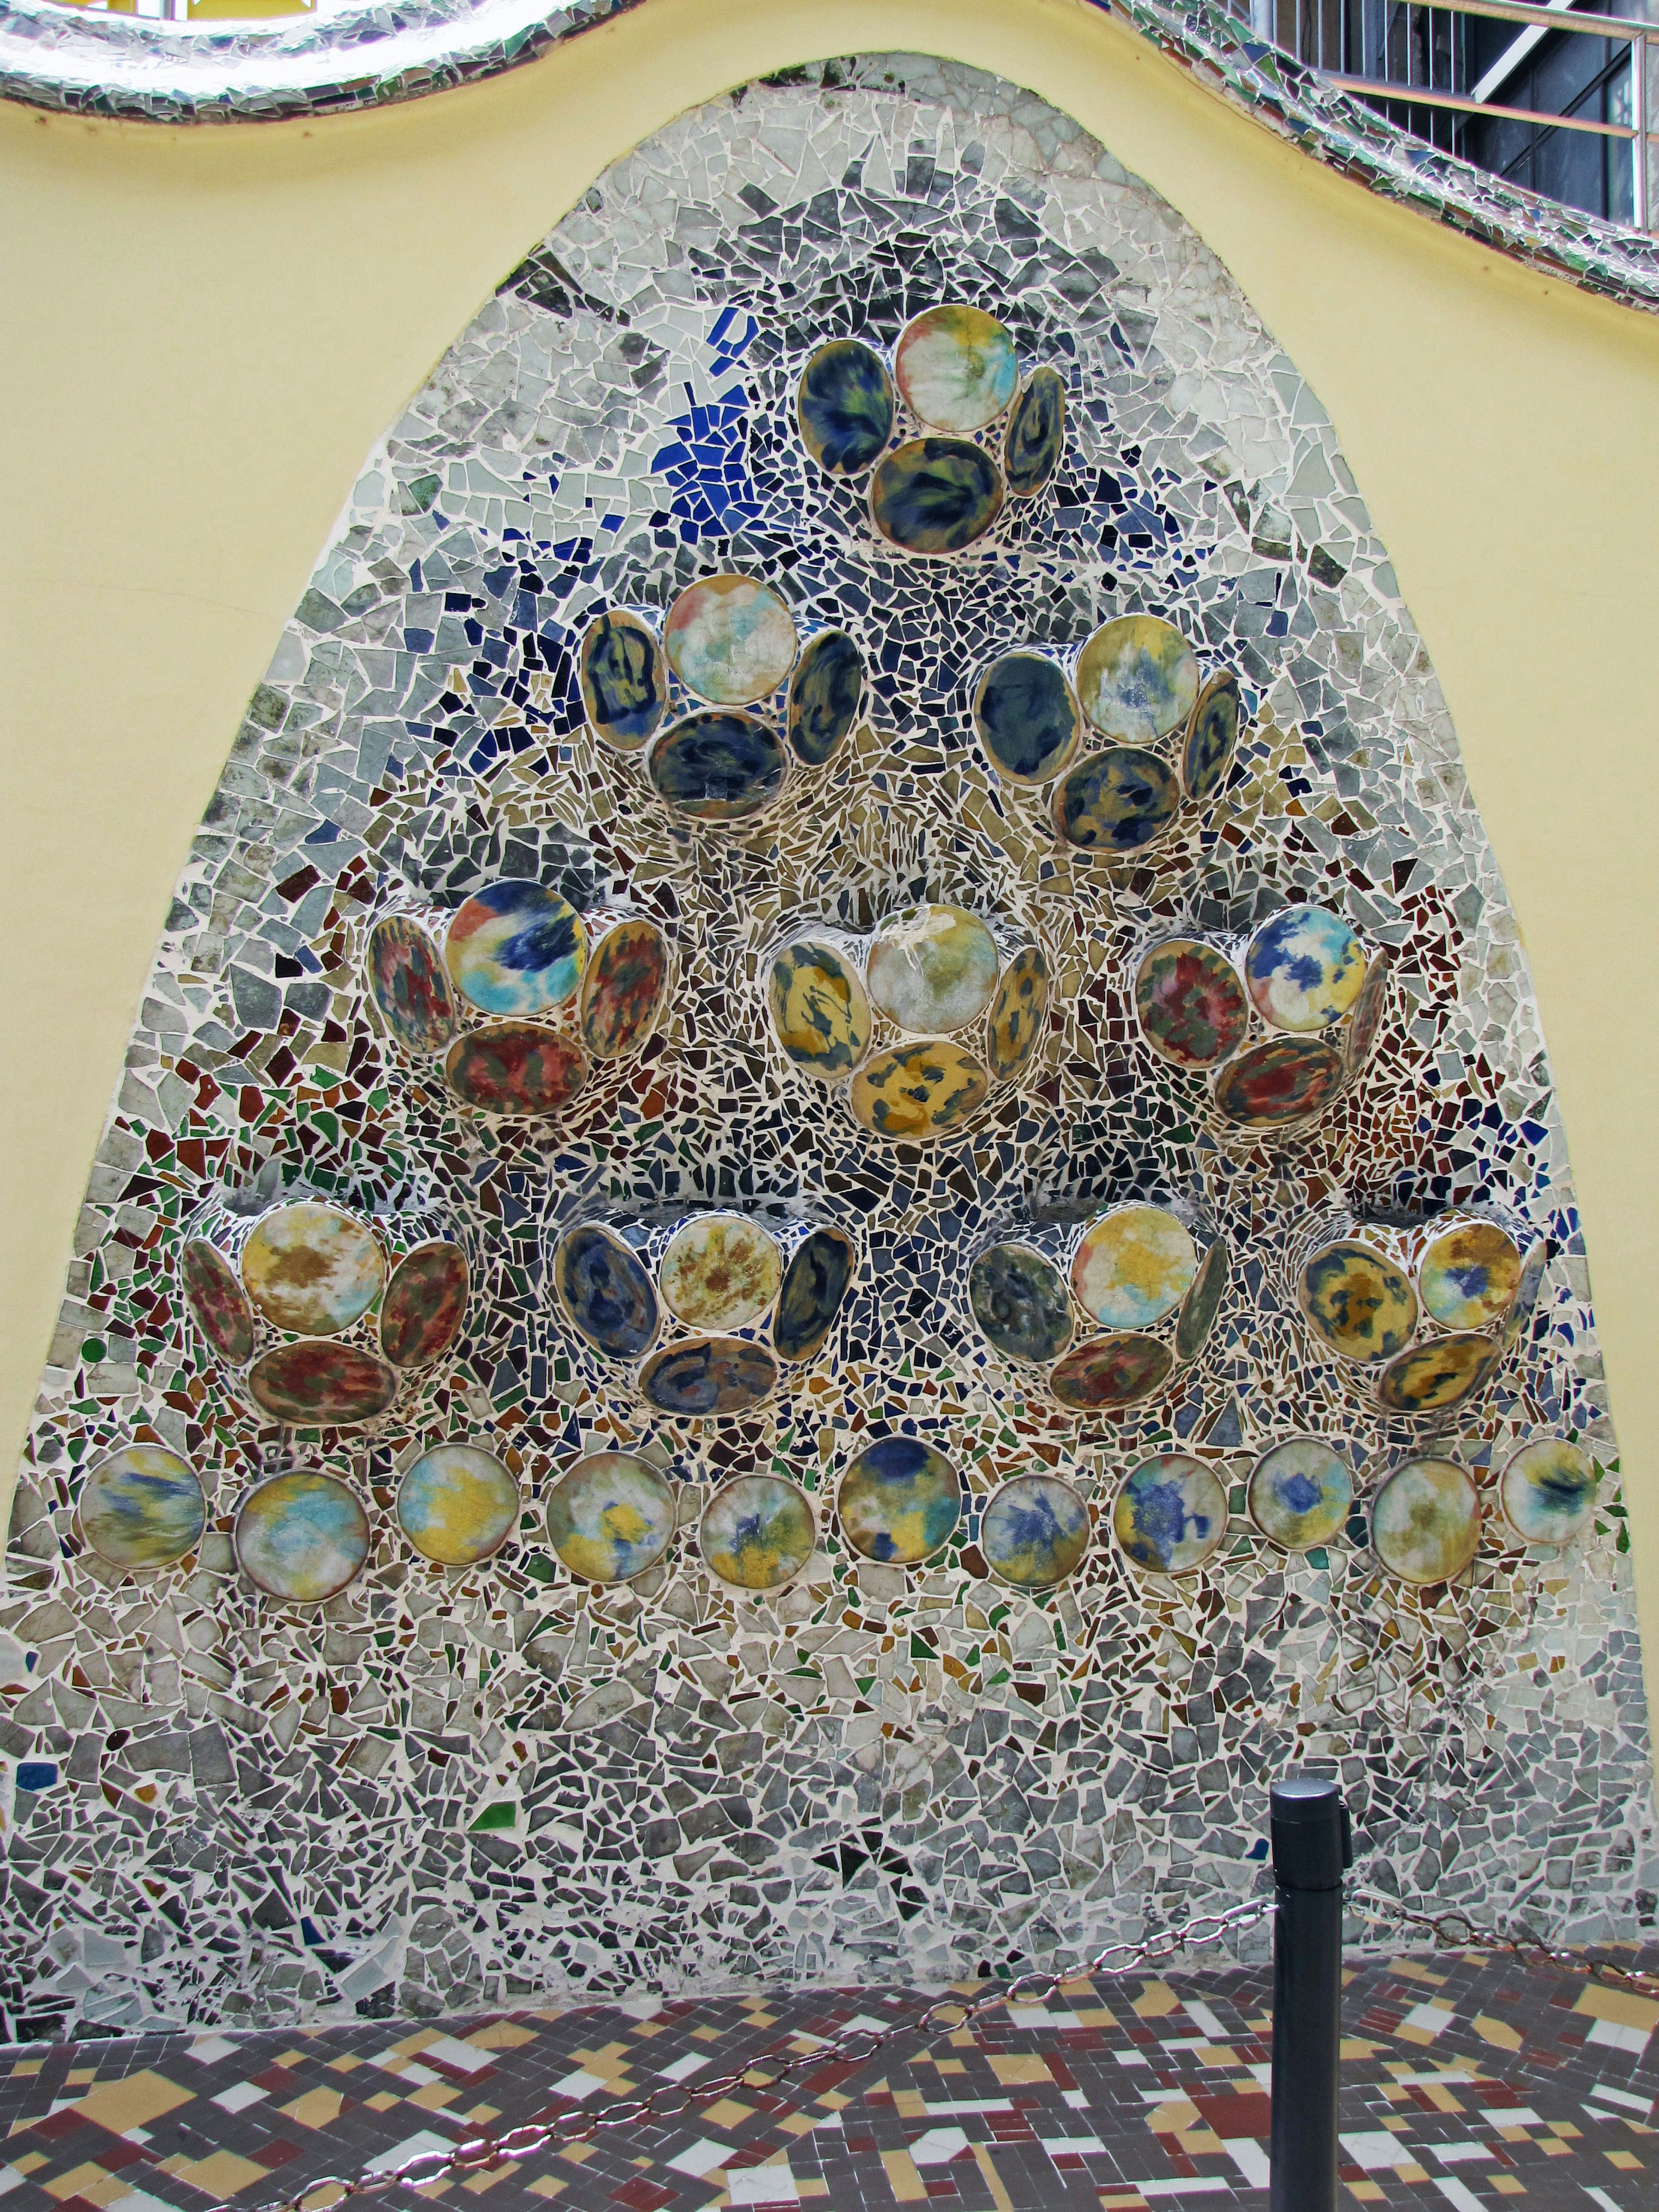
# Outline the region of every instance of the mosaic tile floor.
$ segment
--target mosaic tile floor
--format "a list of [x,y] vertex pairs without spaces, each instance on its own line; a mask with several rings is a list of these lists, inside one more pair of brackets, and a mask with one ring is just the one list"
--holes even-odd
[[[921,2052],[902,2042],[860,2067],[832,2064],[796,2077],[787,2098],[756,2081],[664,2127],[632,2129],[428,2191],[655,2212],[823,2202],[829,2212],[942,2200],[1005,2212],[1077,2204],[1127,2212],[1193,2200],[1266,2205],[1270,2036],[1267,1969],[1074,1983],[1047,2007],[1022,2008]],[[578,2104],[590,2109],[714,2069],[731,2073],[773,2047],[850,2021],[887,2024],[921,2004],[915,1991],[863,1991],[524,2011],[402,2028],[393,2022],[234,2036],[172,2033],[0,2051],[6,2212],[185,2212],[222,2199],[255,2211],[317,2176],[355,2171]],[[1388,2206],[1447,2201],[1460,2212],[1525,2197],[1533,2212],[1642,2212],[1659,2191],[1659,2002],[1472,1952],[1364,1963],[1347,1979],[1341,2116],[1344,2202]]]

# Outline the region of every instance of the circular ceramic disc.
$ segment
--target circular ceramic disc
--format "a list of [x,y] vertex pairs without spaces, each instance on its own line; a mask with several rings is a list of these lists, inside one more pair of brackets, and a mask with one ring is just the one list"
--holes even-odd
[[1180,1454],[1164,1454],[1147,1459],[1132,1471],[1118,1492],[1113,1512],[1114,1533],[1126,1554],[1138,1567],[1174,1576],[1197,1571],[1218,1550],[1225,1538],[1229,1516],[1228,1491],[1211,1467]]
[[698,1527],[698,1546],[705,1563],[718,1578],[736,1587],[761,1592],[779,1589],[793,1578],[809,1561],[817,1540],[812,1508],[805,1493],[792,1483],[770,1476],[745,1476],[724,1484],[711,1498]]
[[1049,978],[1045,957],[1034,946],[1021,949],[1009,963],[993,1000],[987,1034],[994,1078],[1002,1081],[1018,1073],[1031,1056],[1045,1030],[1049,993]]
[[1404,1582],[1425,1587],[1454,1578],[1473,1560],[1480,1543],[1481,1509],[1475,1485],[1462,1467],[1446,1459],[1427,1458],[1404,1464],[1383,1483],[1373,1503],[1371,1515],[1372,1547],[1385,1567]]
[[378,1320],[381,1352],[392,1365],[402,1370],[422,1367],[441,1358],[457,1337],[465,1315],[469,1280],[466,1258],[459,1245],[446,1240],[434,1240],[413,1249],[392,1272]]
[[437,944],[419,924],[406,917],[394,915],[379,921],[370,932],[366,950],[366,970],[372,998],[394,1042],[413,1054],[428,1054],[443,1049],[453,1034],[456,1014],[453,995]]
[[712,823],[743,822],[762,812],[781,795],[787,776],[787,754],[775,730],[750,714],[726,708],[696,713],[659,734],[648,749],[645,768],[654,789],[666,803],[691,819]]
[[1115,1207],[1088,1226],[1073,1257],[1071,1273],[1072,1288],[1083,1309],[1093,1320],[1113,1330],[1147,1329],[1182,1301],[1196,1274],[1198,1257],[1190,1233],[1176,1215],[1161,1207],[1133,1203]]
[[248,1371],[247,1387],[256,1403],[276,1421],[291,1426],[354,1425],[385,1413],[397,1394],[397,1371],[357,1347],[325,1340],[281,1346],[264,1353]]
[[653,630],[637,617],[620,610],[601,615],[585,632],[580,653],[580,686],[587,720],[599,736],[622,750],[633,750],[646,742],[658,727],[666,706],[667,689],[662,650]]
[[1285,1550],[1300,1553],[1326,1545],[1339,1536],[1346,1525],[1353,1498],[1353,1480],[1348,1464],[1324,1440],[1309,1436],[1291,1438],[1267,1451],[1256,1463],[1249,1482],[1248,1504],[1251,1516],[1263,1534]]
[[1018,1476],[1001,1486],[985,1505],[981,1518],[980,1547],[994,1575],[1018,1588],[1034,1589],[1051,1587],[1066,1579],[1082,1562],[1093,1533],[1087,1506],[1072,1484],[1047,1474]]
[[1189,716],[1199,692],[1199,665],[1184,635],[1174,624],[1148,615],[1121,617],[1104,624],[1090,637],[1079,657],[1076,683],[1079,701],[1091,724],[1103,735],[1141,745],[1165,736]]
[[88,1471],[76,1499],[76,1516],[82,1535],[95,1554],[108,1565],[124,1570],[161,1568],[195,1550],[205,1528],[207,1508],[201,1484],[192,1469],[176,1454],[160,1447],[133,1443],[121,1448]]
[[1529,1244],[1523,1257],[1516,1294],[1503,1330],[1503,1340],[1506,1348],[1514,1343],[1530,1322],[1540,1293],[1550,1253],[1549,1240],[1540,1237]]
[[1564,1547],[1579,1533],[1594,1512],[1600,1480],[1590,1455],[1577,1444],[1563,1439],[1540,1438],[1524,1446],[1510,1458],[1503,1474],[1500,1493],[1504,1514],[1516,1533],[1528,1542]]
[[370,1549],[368,1516],[355,1493],[343,1483],[321,1474],[297,1470],[276,1476],[255,1487],[240,1508],[234,1528],[234,1547],[240,1569],[260,1590],[282,1601],[304,1604],[322,1603],[343,1590],[363,1568]]
[[1366,1243],[1344,1238],[1316,1253],[1304,1266],[1297,1286],[1298,1304],[1316,1335],[1343,1358],[1364,1364],[1378,1363],[1395,1356],[1409,1340],[1418,1324],[1418,1302],[1411,1284],[1402,1272]]
[[1310,1037],[1278,1037],[1251,1045],[1223,1069],[1215,1082],[1214,1097],[1217,1109],[1225,1119],[1244,1128],[1281,1129],[1316,1115],[1336,1095],[1343,1081],[1344,1067],[1340,1056],[1322,1040]]
[[579,1025],[584,1047],[596,1060],[610,1060],[635,1054],[650,1035],[660,1013],[668,982],[669,957],[666,940],[656,924],[641,917],[623,921],[605,934],[590,959],[581,986]]
[[722,1332],[738,1328],[765,1311],[778,1294],[782,1264],[775,1241],[763,1227],[737,1214],[719,1214],[690,1220],[675,1234],[665,1250],[658,1273],[663,1301],[678,1319],[701,1331]]
[[833,476],[854,476],[871,467],[892,434],[896,411],[892,383],[880,356],[859,341],[843,338],[819,347],[808,360],[798,392],[797,416],[802,441],[812,459]]
[[653,1354],[640,1372],[640,1393],[659,1411],[688,1419],[738,1413],[766,1402],[777,1387],[778,1368],[772,1353],[763,1345],[744,1339],[724,1336],[707,1336],[670,1342]]
[[793,1362],[810,1358],[819,1350],[837,1316],[857,1267],[857,1252],[851,1238],[837,1228],[822,1227],[813,1230],[797,1249],[784,1273],[773,1322],[772,1342],[779,1358]]
[[1207,799],[1224,784],[1237,748],[1241,710],[1239,686],[1231,672],[1220,672],[1203,686],[1189,721],[1181,750],[1181,776],[1188,798],[1197,803]]
[[790,684],[787,718],[788,740],[794,754],[806,767],[826,765],[855,726],[864,708],[866,671],[854,640],[842,632],[827,632],[814,637],[803,653]]
[[996,944],[983,922],[962,908],[946,904],[929,904],[906,910],[881,926],[869,955],[868,992],[874,1005],[906,1031],[922,1036],[951,1035],[982,1015],[996,991],[1000,966]]
[[1073,1411],[1109,1411],[1139,1401],[1158,1389],[1168,1378],[1175,1364],[1170,1347],[1155,1336],[1133,1333],[1120,1333],[1092,1338],[1077,1346],[1060,1360],[1049,1375],[1049,1388],[1060,1404]]
[[1062,669],[1053,661],[1033,653],[1012,653],[994,663],[982,678],[975,703],[975,719],[981,742],[996,770],[1019,782],[1036,785],[1062,772],[1070,763],[1079,741],[1081,725],[1076,702]]
[[1520,1285],[1522,1258],[1513,1240],[1495,1223],[1460,1222],[1427,1242],[1418,1267],[1418,1289],[1425,1310],[1434,1321],[1452,1330],[1480,1329],[1501,1320],[1510,1310]]
[[1044,487],[1057,468],[1063,448],[1066,406],[1065,386],[1059,372],[1046,365],[1036,370],[1013,405],[1005,435],[1003,454],[1004,472],[1009,494],[1021,497],[1033,496]]
[[241,1254],[242,1282],[259,1310],[277,1328],[311,1336],[334,1335],[359,1320],[380,1295],[386,1278],[386,1262],[378,1240],[365,1224],[331,1206],[301,1201],[273,1211],[257,1224]]
[[556,1112],[577,1097],[587,1080],[590,1065],[577,1043],[557,1030],[534,1022],[496,1021],[456,1039],[445,1059],[445,1081],[459,1103],[472,1110],[507,1118],[535,1118]]
[[974,1260],[969,1273],[969,1299],[976,1324],[997,1351],[1014,1358],[1044,1365],[1065,1352],[1073,1334],[1072,1311],[1064,1274],[1048,1258],[1029,1247],[1013,1241],[990,1246]]
[[673,1538],[677,1516],[674,1490],[650,1463],[630,1454],[605,1451],[580,1458],[563,1474],[549,1496],[547,1509],[548,1540],[568,1571],[582,1580],[602,1584],[625,1582],[642,1574],[663,1557]]
[[612,1358],[637,1358],[647,1350],[656,1337],[659,1322],[658,1299],[649,1273],[637,1255],[618,1237],[600,1224],[579,1224],[563,1232],[556,1249],[554,1266],[555,1288],[571,1325],[599,1352]]
[[532,1015],[565,1004],[578,990],[588,956],[586,933],[580,916],[562,896],[527,879],[499,881],[466,900],[455,914],[446,937],[445,958],[452,980],[465,1000],[483,1012],[501,1015]]
[[1116,854],[1135,852],[1157,839],[1176,819],[1181,793],[1175,775],[1158,757],[1139,748],[1119,745],[1087,756],[1066,775],[1054,790],[1052,811],[1056,830],[1065,842],[1082,850]]
[[234,1268],[216,1246],[200,1238],[185,1243],[179,1258],[180,1283],[192,1316],[211,1348],[231,1367],[243,1367],[253,1354],[255,1339],[252,1313]]
[[402,1530],[416,1550],[427,1559],[448,1567],[465,1567],[482,1563],[499,1550],[517,1528],[520,1508],[519,1484],[501,1461],[487,1450],[460,1443],[443,1443],[427,1450],[404,1473],[397,1494],[396,1512]]
[[868,1048],[873,1024],[864,983],[850,960],[832,945],[805,940],[787,947],[774,957],[768,977],[768,1006],[773,1030],[788,1059],[798,1067],[823,1081],[837,1081],[854,1072]]
[[795,661],[799,641],[793,618],[781,599],[767,586],[743,574],[724,574],[696,583],[678,595],[665,625],[665,647],[672,668],[690,690],[713,706],[745,706],[769,696],[782,685]]
[[963,1125],[984,1101],[989,1091],[988,1073],[972,1054],[946,1038],[889,1049],[872,1056],[854,1077],[849,1099],[855,1119],[873,1133],[895,1140],[930,1139],[951,1133]]
[[1350,1079],[1356,1078],[1369,1060],[1387,1012],[1389,960],[1385,951],[1373,960],[1354,1004],[1344,1040],[1345,1065]]
[[647,1460],[637,1460],[630,1451],[592,1451],[558,1479],[546,1502],[546,1538],[563,1565],[583,1582],[629,1582],[655,1565],[675,1539],[675,1492]]
[[1255,1008],[1270,1024],[1283,1031],[1306,1032],[1320,1030],[1340,1019],[1357,1000],[1366,975],[1366,956],[1357,935],[1340,916],[1313,905],[1288,907],[1261,926],[1250,941],[1243,964],[1246,986]]
[[850,1463],[840,1486],[836,1510],[849,1544],[863,1557],[884,1563],[915,1565],[939,1549],[955,1531],[961,1515],[961,1485],[955,1468],[941,1453],[915,1437],[890,1437],[872,1443]]
[[1176,1330],[1176,1356],[1183,1364],[1196,1358],[1209,1338],[1224,1299],[1231,1275],[1231,1250],[1225,1240],[1218,1237],[1203,1255],[1180,1312]]
[[1409,1415],[1446,1411],[1467,1402],[1489,1381],[1502,1358],[1502,1346],[1489,1337],[1475,1334],[1456,1334],[1426,1341],[1400,1355],[1382,1371],[1377,1382],[1377,1395],[1389,1410]]
[[943,303],[916,316],[902,331],[895,353],[895,377],[903,399],[918,418],[934,430],[968,434],[989,423],[1013,398],[1018,383],[1018,367],[1013,341],[1005,326],[984,311],[963,305]]
[[1212,1069],[1227,1060],[1243,1041],[1249,1024],[1249,1008],[1243,984],[1234,967],[1221,952],[1199,939],[1170,939],[1152,946],[1143,957],[1136,970],[1134,988],[1137,1016],[1144,1035],[1155,1051],[1176,1066],[1194,1069]]
[[870,496],[872,519],[879,534],[902,550],[926,556],[942,556],[963,550],[989,532],[1001,511],[1005,488],[992,458],[976,446],[952,439],[932,437],[903,444],[880,461],[872,477]]

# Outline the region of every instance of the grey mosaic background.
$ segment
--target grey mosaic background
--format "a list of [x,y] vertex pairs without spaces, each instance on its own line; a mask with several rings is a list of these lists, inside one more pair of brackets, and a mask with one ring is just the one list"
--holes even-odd
[[[367,465],[246,720],[174,901],[91,1185],[12,1527],[13,1597],[0,1612],[9,2027],[428,2013],[540,1991],[946,1978],[1074,1952],[1261,1884],[1267,1779],[1299,1760],[1343,1777],[1370,1881],[1589,1935],[1653,1924],[1652,1814],[1637,1630],[1583,1249],[1526,964],[1437,687],[1322,407],[1191,230],[1072,123],[1013,87],[912,58],[880,56],[736,94],[683,118],[611,169],[475,320]],[[400,1430],[305,1440],[374,1504],[374,1561],[320,1616],[260,1600],[234,1572],[228,1528],[264,1448],[182,1321],[172,1268],[181,1223],[213,1182],[304,1175],[323,1190],[421,1194],[458,1222],[481,1281],[465,1341]],[[1463,1587],[1425,1596],[1380,1578],[1362,1547],[1285,1560],[1236,1518],[1220,1563],[1178,1585],[1138,1578],[1100,1529],[1078,1578],[1040,1601],[984,1579],[971,1513],[941,1559],[908,1577],[853,1559],[826,1510],[838,1468],[870,1431],[910,1423],[950,1455],[976,1495],[1033,1464],[1060,1467],[1102,1506],[1136,1459],[1176,1438],[1241,1485],[1254,1455],[1294,1429],[1340,1439],[1364,1490],[1430,1442],[1490,1477],[1528,1436],[1577,1433],[1608,1470],[1601,1517],[1562,1560],[1488,1536]],[[550,1133],[469,1130],[379,1042],[356,974],[368,922],[408,882],[457,892],[498,871],[634,898],[675,933],[679,1000],[639,1066]],[[876,1146],[770,1056],[753,978],[783,914],[869,915],[921,894],[1006,903],[1059,953],[1058,1007],[1024,1083],[968,1135],[926,1151]],[[544,1271],[556,1225],[584,1204],[750,1195],[794,1198],[860,1226],[868,1257],[830,1355],[774,1406],[742,1424],[647,1425],[556,1318]],[[571,648],[601,605],[663,605],[693,576],[740,565],[856,634],[875,674],[871,727],[757,827],[689,832],[582,729]],[[909,313],[945,297],[989,306],[1071,385],[1067,457],[1051,489],[953,562],[904,562],[873,539],[854,494],[808,471],[792,428],[793,379],[814,343],[850,327],[890,340]],[[1079,641],[1109,613],[1164,611],[1246,684],[1257,718],[1227,793],[1129,869],[1058,847],[1039,807],[987,770],[968,711],[979,665],[1022,641]],[[1334,904],[1396,960],[1392,1012],[1368,1077],[1310,1140],[1222,1150],[1188,1087],[1135,1041],[1126,988],[1135,948],[1160,920],[1235,929],[1298,896]],[[1034,1196],[1090,1205],[1162,1183],[1202,1192],[1243,1263],[1210,1346],[1166,1398],[1110,1423],[1040,1404],[965,1331],[962,1255]],[[1476,1413],[1443,1434],[1384,1421],[1310,1352],[1284,1295],[1284,1256],[1310,1208],[1338,1197],[1420,1208],[1486,1190],[1559,1243],[1528,1340]],[[710,1581],[689,1540],[629,1589],[576,1590],[541,1542],[538,1499],[579,1453],[622,1437],[672,1472],[690,1522],[712,1481],[776,1465],[816,1492],[824,1549],[775,1602]],[[193,1569],[121,1581],[76,1544],[78,1470],[141,1427],[191,1456],[216,1516]],[[447,1575],[407,1553],[388,1509],[397,1470],[438,1435],[493,1439],[525,1485],[521,1538],[486,1570]]]

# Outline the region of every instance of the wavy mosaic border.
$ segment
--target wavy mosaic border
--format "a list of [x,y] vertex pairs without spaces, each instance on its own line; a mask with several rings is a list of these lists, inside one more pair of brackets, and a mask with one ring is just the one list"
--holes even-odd
[[[329,17],[209,32],[80,13],[40,0],[0,0],[0,96],[64,112],[170,124],[273,121],[381,106],[501,74],[646,2],[642,0],[583,0],[548,11],[544,0],[411,0]],[[1255,40],[1213,0],[1168,9],[1154,0],[1089,0],[1089,4],[1115,14],[1206,85],[1314,157],[1375,191],[1552,275],[1623,304],[1659,313],[1659,240],[1515,188],[1413,137],[1279,49]]]

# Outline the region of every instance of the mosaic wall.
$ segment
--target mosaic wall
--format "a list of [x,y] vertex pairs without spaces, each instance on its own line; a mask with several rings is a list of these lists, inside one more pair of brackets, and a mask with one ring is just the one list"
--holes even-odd
[[242,726],[173,902],[95,1169],[18,1496],[0,1650],[9,2028],[424,2013],[535,1991],[953,1978],[1070,1954],[1262,1883],[1266,1781],[1299,1761],[1343,1778],[1370,1881],[1590,1932],[1653,1923],[1649,1755],[1622,1508],[1570,1175],[1523,956],[1435,680],[1321,405],[1182,221],[1067,120],[1010,86],[910,58],[878,57],[742,91],[683,118],[610,171],[483,309],[368,463]]

